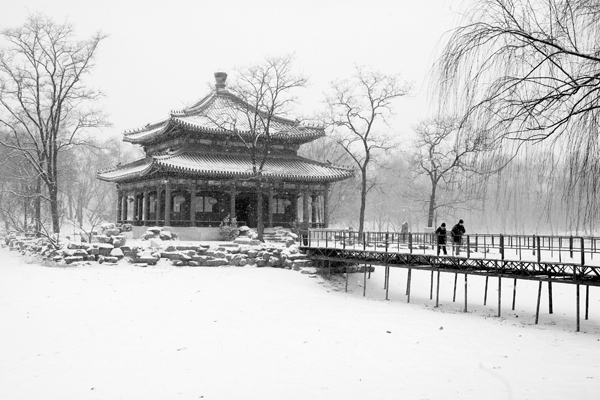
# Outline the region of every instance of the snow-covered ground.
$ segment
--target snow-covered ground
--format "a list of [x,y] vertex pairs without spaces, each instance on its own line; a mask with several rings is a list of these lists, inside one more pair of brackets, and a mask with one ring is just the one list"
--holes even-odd
[[539,326],[534,324],[537,282],[518,281],[516,311],[511,311],[513,280],[502,280],[503,300],[502,318],[497,318],[497,279],[490,281],[487,306],[483,306],[483,277],[468,277],[469,313],[463,313],[464,279],[460,274],[455,304],[452,300],[454,274],[442,274],[439,309],[430,298],[430,273],[414,270],[410,305],[406,303],[406,269],[391,269],[390,300],[386,301],[383,287],[384,269],[379,266],[367,281],[367,297],[363,297],[363,274],[351,274],[348,293],[344,293],[344,278],[325,279],[290,270],[252,267],[176,268],[164,263],[143,269],[129,264],[68,267],[43,267],[0,248],[0,399],[398,399],[597,399],[600,395],[600,288],[590,287],[590,320],[584,320],[584,289],[582,293],[581,332],[575,333],[575,286],[554,284],[554,314],[549,315],[545,285]]

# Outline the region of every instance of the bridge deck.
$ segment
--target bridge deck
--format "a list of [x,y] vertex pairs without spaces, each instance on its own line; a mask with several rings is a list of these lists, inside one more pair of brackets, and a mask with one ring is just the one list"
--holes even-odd
[[600,256],[596,243],[600,238],[537,236],[474,235],[465,236],[462,241],[459,255],[452,255],[453,249],[451,244],[447,245],[449,255],[438,255],[435,234],[402,234],[383,232],[358,234],[357,232],[322,230],[317,229],[310,231],[302,247],[311,259],[316,260],[422,269],[490,276],[510,277],[520,279],[538,280],[595,286],[600,286]]

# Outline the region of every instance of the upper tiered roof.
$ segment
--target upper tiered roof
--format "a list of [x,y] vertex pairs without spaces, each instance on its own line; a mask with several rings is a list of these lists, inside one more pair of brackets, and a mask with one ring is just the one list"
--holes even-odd
[[[248,119],[256,112],[254,108],[241,98],[225,87],[226,73],[219,72],[214,74],[217,81],[214,91],[191,106],[181,110],[173,110],[166,119],[135,129],[124,131],[124,141],[136,144],[145,145],[159,142],[164,135],[177,132],[188,133],[202,137],[221,137],[225,139],[237,136],[253,136]],[[300,144],[306,143],[324,136],[324,127],[303,124],[297,121],[280,117],[273,117],[271,121],[270,131],[271,139]]]

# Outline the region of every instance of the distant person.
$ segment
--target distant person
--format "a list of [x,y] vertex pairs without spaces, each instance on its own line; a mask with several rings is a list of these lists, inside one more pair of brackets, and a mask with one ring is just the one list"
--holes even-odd
[[466,229],[464,227],[464,223],[462,219],[460,219],[458,223],[452,228],[451,232],[453,240],[453,245],[455,249],[455,254],[459,256],[460,250],[460,243],[461,245],[462,236],[466,233]]
[[446,224],[442,223],[440,227],[439,226],[435,232],[437,236],[437,241],[438,245],[437,250],[437,254],[439,257],[440,253],[440,250],[443,250],[444,255],[447,255],[446,243],[447,239],[447,235]]

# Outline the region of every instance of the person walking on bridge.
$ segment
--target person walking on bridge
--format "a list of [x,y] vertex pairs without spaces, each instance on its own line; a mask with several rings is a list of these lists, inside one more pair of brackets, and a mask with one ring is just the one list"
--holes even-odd
[[440,227],[439,226],[435,232],[437,236],[437,241],[438,245],[437,250],[437,254],[439,257],[440,253],[440,250],[443,250],[444,255],[447,255],[446,243],[447,239],[447,235],[446,224],[442,223]]
[[462,236],[466,233],[466,229],[465,229],[463,220],[461,218],[458,223],[452,228],[451,232],[453,240],[453,246],[455,250],[455,254],[458,255],[460,254],[460,246],[462,238]]

